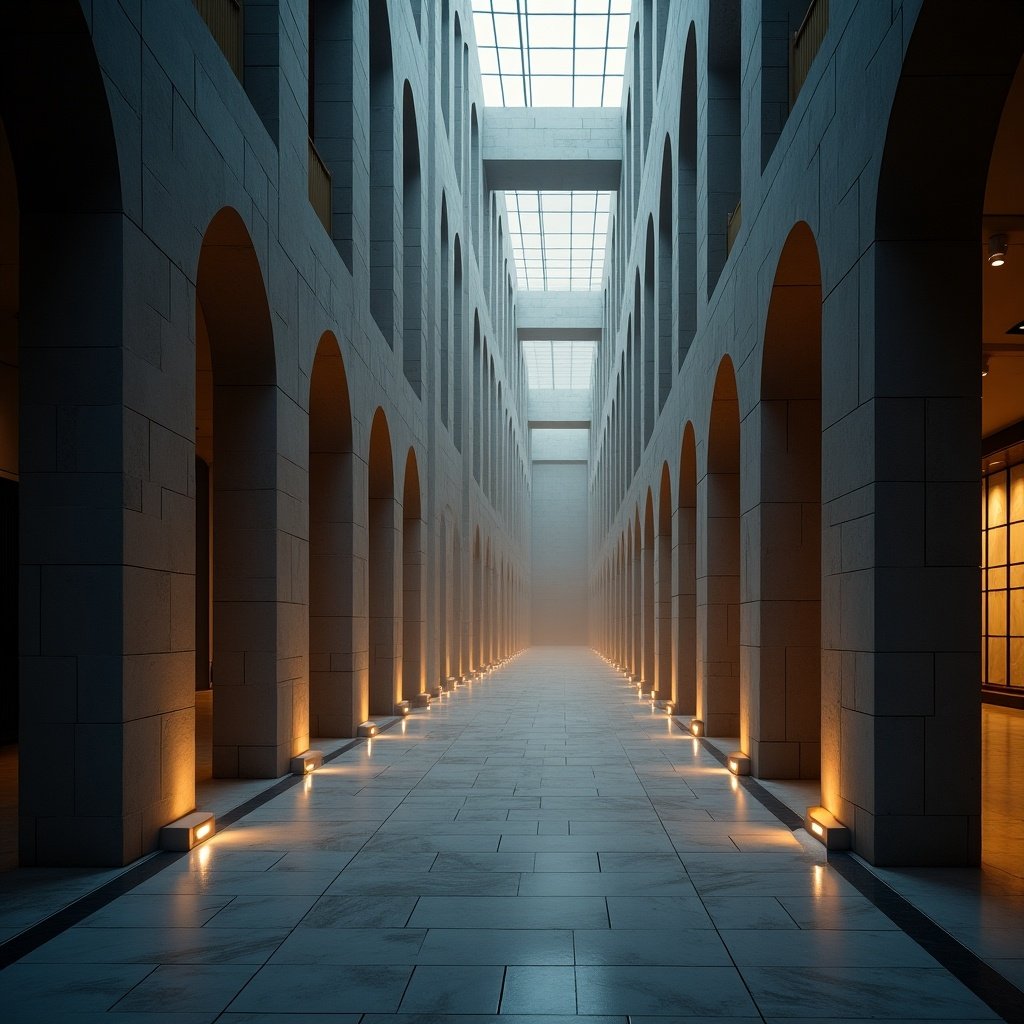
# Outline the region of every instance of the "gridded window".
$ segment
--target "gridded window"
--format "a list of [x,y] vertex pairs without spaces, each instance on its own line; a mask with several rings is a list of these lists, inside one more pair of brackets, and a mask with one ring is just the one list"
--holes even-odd
[[989,686],[1024,688],[1024,460],[1012,464],[1003,454],[989,458],[983,477],[982,498],[982,539],[981,554],[982,576],[982,682]]
[[611,192],[578,191],[556,192],[505,192],[511,245],[517,269],[518,288],[526,290],[597,290],[601,287],[611,199]]
[[498,106],[616,106],[620,104],[632,0],[474,0],[474,22],[486,104]]
[[560,388],[589,389],[593,362],[596,355],[596,343],[589,341],[558,341],[524,340],[522,346],[528,381],[528,387],[532,389],[551,389]]

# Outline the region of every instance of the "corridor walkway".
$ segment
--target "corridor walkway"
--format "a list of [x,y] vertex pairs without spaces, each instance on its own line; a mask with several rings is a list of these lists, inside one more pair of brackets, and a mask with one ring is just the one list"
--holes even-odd
[[703,747],[642,701],[597,656],[579,649],[534,649],[488,679],[459,690],[374,740],[353,749],[0,973],[0,1013],[4,1021],[299,1022],[370,1024],[456,1020],[469,1024],[499,1013],[537,1024],[541,1016],[586,1016],[597,1024],[636,1024],[646,1018],[725,1021],[867,1019],[982,1021],[996,1016],[828,865],[821,847],[786,827],[730,777]]

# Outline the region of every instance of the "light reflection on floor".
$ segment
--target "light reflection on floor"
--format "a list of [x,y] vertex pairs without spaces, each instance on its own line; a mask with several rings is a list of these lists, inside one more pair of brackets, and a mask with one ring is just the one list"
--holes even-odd
[[982,721],[983,816],[983,863],[1024,881],[1024,711],[983,704]]

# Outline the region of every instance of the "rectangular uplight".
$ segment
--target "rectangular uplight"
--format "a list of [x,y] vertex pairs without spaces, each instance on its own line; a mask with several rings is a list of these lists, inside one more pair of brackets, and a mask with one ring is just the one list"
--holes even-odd
[[212,835],[215,829],[215,817],[211,811],[194,811],[161,828],[160,843],[162,849],[173,852],[186,852]]
[[323,762],[323,756],[322,751],[310,749],[301,754],[291,758],[290,765],[290,770],[292,774],[301,776],[306,775],[316,770],[322,766]]

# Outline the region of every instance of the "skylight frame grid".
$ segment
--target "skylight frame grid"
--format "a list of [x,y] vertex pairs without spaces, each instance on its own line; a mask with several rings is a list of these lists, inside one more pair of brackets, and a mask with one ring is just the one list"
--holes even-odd
[[[631,16],[632,0],[473,0],[474,18],[482,68],[488,66],[484,76],[485,99],[500,98],[500,106],[594,106],[615,107],[620,105]],[[544,63],[545,56],[563,54],[569,70],[547,74],[533,68]],[[578,54],[603,54],[600,73],[578,70]],[[582,103],[584,88],[591,96],[598,92],[601,103]],[[571,21],[571,43],[560,42],[559,35],[567,36]],[[603,42],[594,46],[593,41],[601,38],[603,26]]]
[[567,340],[552,341],[536,340],[525,340],[521,342],[527,374],[527,387],[534,390],[571,389],[585,390],[590,388],[592,370],[597,354],[597,343],[593,341]]
[[611,193],[603,191],[566,191],[562,192],[517,190],[505,193],[509,239],[516,267],[518,288],[522,290],[595,291],[602,287],[611,197]]

